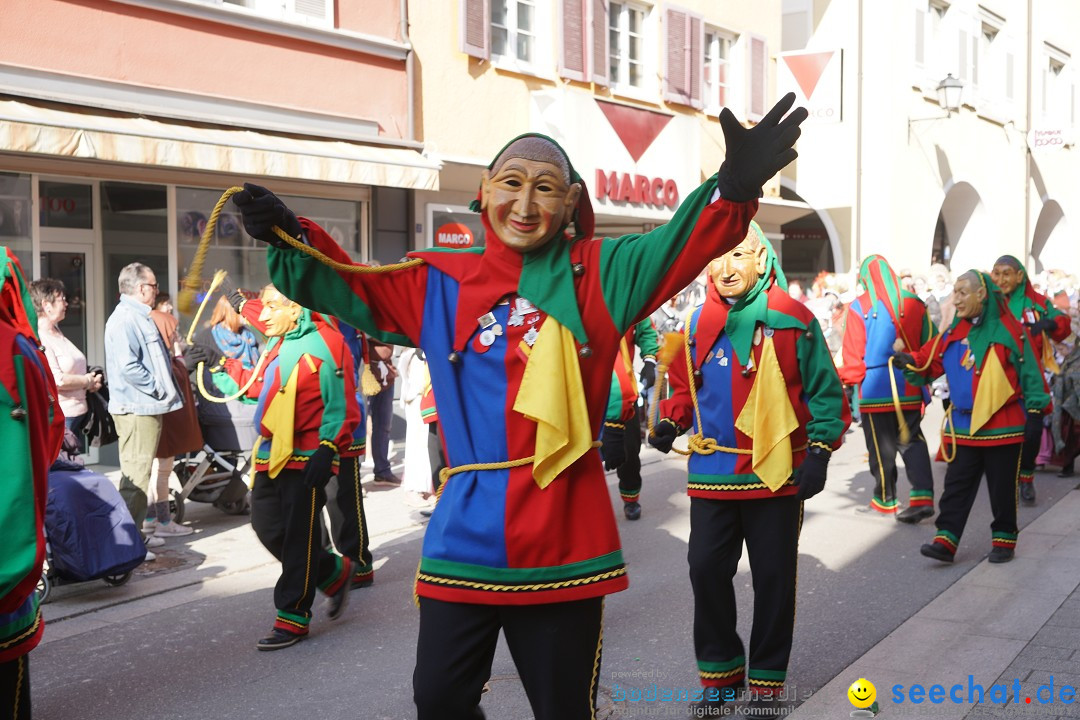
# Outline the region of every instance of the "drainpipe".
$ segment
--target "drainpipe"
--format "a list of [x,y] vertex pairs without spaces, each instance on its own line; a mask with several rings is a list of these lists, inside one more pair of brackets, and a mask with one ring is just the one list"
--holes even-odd
[[408,89],[407,104],[407,132],[409,141],[416,141],[415,112],[415,88],[414,51],[411,47],[408,29],[408,0],[400,0],[400,30],[402,42],[410,46],[406,58],[406,80]]
[[1027,4],[1026,53],[1026,87],[1025,110],[1025,123],[1023,139],[1025,153],[1024,190],[1024,222],[1023,257],[1026,264],[1029,258],[1032,246],[1031,213],[1032,215],[1031,196],[1032,156],[1027,140],[1032,127],[1033,119],[1032,105],[1033,101],[1032,87],[1034,78],[1033,51],[1034,36],[1032,25],[1033,17],[1032,0],[1028,0]]
[[849,272],[859,267],[861,256],[862,211],[863,178],[862,153],[864,128],[863,121],[863,75],[864,51],[863,36],[864,32],[863,21],[863,0],[858,0],[857,7],[857,55],[856,122],[856,179],[854,221],[854,233],[851,245],[853,254],[850,260]]

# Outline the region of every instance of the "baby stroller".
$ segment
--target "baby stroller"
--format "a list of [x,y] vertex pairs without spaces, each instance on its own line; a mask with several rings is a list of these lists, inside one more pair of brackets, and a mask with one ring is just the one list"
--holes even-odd
[[46,551],[45,566],[38,584],[39,602],[47,602],[53,586],[64,583],[84,582],[99,579],[112,586],[122,585],[129,580],[133,569],[144,561],[146,553],[144,542],[119,492],[108,478],[73,463],[58,461],[49,472],[49,486],[45,518]]
[[[257,405],[236,400],[220,403],[200,397],[198,405],[198,419],[204,442],[202,450],[180,458],[173,468],[183,488],[178,492],[173,490],[172,509],[174,522],[183,522],[184,506],[187,500],[210,503],[228,514],[244,514],[250,510],[249,489],[250,456],[258,435],[254,420]],[[212,382],[209,370],[203,367],[203,384],[207,393],[220,398],[226,397]]]

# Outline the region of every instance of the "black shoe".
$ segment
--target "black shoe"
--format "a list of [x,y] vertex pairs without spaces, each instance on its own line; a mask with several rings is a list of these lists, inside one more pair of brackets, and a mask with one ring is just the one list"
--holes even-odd
[[992,548],[987,560],[991,563],[999,564],[1008,562],[1014,559],[1015,553],[1014,549],[1005,547],[996,546]]
[[896,515],[896,521],[911,524],[916,524],[923,520],[934,516],[934,509],[930,506],[910,506]]
[[1060,472],[1057,473],[1057,477],[1062,478],[1069,478],[1075,476],[1075,471],[1072,469],[1067,469],[1063,468]]
[[347,579],[341,583],[341,586],[336,593],[328,596],[327,609],[327,618],[332,621],[338,619],[342,614],[347,606],[351,587],[351,580],[353,573],[353,563],[347,558],[343,558],[343,571]]
[[1035,505],[1036,499],[1036,494],[1033,482],[1025,482],[1019,484],[1019,493],[1022,504],[1029,506]]
[[292,646],[301,641],[306,635],[295,634],[281,629],[274,628],[269,635],[261,639],[257,643],[257,649],[261,651],[270,651],[282,649]]
[[641,515],[641,504],[635,501],[633,502],[624,502],[624,514],[627,520],[634,521],[639,519]]
[[954,563],[954,555],[941,545],[937,543],[929,543],[921,545],[920,553],[924,556],[943,562]]
[[372,484],[376,486],[387,487],[400,487],[402,482],[400,478],[391,473],[384,475],[375,475],[372,480]]
[[369,571],[364,573],[355,573],[352,578],[351,583],[351,589],[365,588],[373,585],[373,571]]

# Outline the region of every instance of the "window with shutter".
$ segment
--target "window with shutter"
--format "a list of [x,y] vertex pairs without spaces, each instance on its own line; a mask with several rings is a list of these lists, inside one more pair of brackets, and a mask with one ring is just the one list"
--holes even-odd
[[665,55],[666,59],[664,75],[664,101],[685,104],[690,103],[688,54],[689,50],[688,23],[688,14],[684,11],[674,9],[669,7],[666,12],[665,23],[665,32],[666,38]]
[[296,15],[317,24],[332,24],[333,17],[333,8],[330,0],[289,0],[289,10]]
[[690,105],[695,108],[700,109],[704,108],[703,97],[703,87],[702,76],[704,68],[704,23],[702,17],[691,13],[688,20],[688,31],[690,43],[688,64],[689,78]]
[[704,107],[709,114],[717,114],[722,108],[730,105],[733,99],[731,82],[736,78],[731,66],[731,52],[736,40],[736,36],[725,31],[710,28],[704,33],[702,89]]
[[586,81],[586,0],[561,0],[558,4],[560,10],[558,24],[560,30],[559,74],[566,79],[581,81]]
[[644,70],[645,58],[645,27],[648,9],[644,6],[626,2],[609,2],[608,7],[608,70],[610,82],[613,86],[639,89],[644,86],[645,74]]
[[760,120],[765,115],[768,77],[767,59],[767,47],[765,38],[761,36],[750,35],[748,45],[748,82],[747,119],[754,121]]
[[461,51],[468,55],[484,60],[490,59],[490,38],[491,12],[489,0],[461,0],[461,14],[460,23]]
[[609,82],[609,37],[608,0],[588,0],[590,13],[589,21],[591,33],[591,78],[594,83],[606,86]]

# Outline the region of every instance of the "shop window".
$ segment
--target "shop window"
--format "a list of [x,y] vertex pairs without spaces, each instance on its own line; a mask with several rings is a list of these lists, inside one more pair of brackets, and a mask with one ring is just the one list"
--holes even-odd
[[48,181],[42,180],[39,185],[40,205],[40,223],[42,227],[77,229],[93,229],[92,188],[89,184]]
[[[151,267],[156,276],[160,292],[168,292],[170,287],[168,261],[167,194],[165,186],[118,182],[101,182],[101,213],[104,265],[103,297],[106,318],[111,313],[119,298],[118,279],[121,269],[134,261]],[[45,197],[45,182],[41,182],[42,196]]]
[[373,192],[373,220],[371,257],[382,264],[396,263],[401,260],[411,248],[409,244],[409,225],[411,214],[409,208],[409,191],[403,189],[383,187],[374,187]]
[[[227,272],[232,286],[257,291],[270,281],[266,265],[265,244],[244,233],[241,216],[230,201],[219,216],[214,235],[210,240],[204,264],[203,279],[207,287],[214,271],[221,269]],[[336,242],[354,259],[361,260],[359,227],[360,203],[349,201],[282,195],[281,199],[296,215],[313,220],[327,231]],[[206,227],[208,218],[221,194],[219,190],[179,187],[176,191],[179,278],[185,278]]]
[[469,210],[467,206],[428,204],[426,208],[428,233],[427,242],[429,246],[459,249],[484,246],[485,234],[480,214]]
[[0,173],[0,244],[8,246],[19,260],[24,272],[29,276],[33,271],[32,259],[31,212],[31,176],[27,174]]

